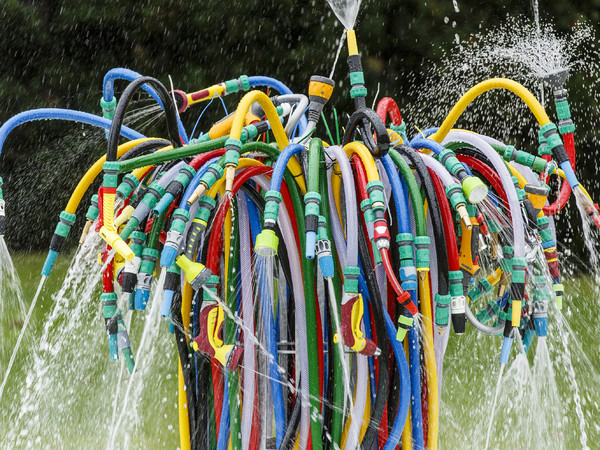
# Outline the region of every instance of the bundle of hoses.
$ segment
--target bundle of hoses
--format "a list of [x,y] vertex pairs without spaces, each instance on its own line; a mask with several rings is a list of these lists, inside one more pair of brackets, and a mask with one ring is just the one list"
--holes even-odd
[[[366,108],[364,78],[353,32],[348,32],[351,93],[356,109],[344,126],[330,129],[321,112],[334,91],[332,79],[312,76],[307,95],[293,92],[273,78],[243,76],[191,94],[167,90],[158,80],[124,69],[114,69],[104,78],[103,117],[67,110],[34,110],[16,116],[0,127],[0,144],[14,127],[29,120],[52,118],[80,121],[107,129],[107,153],[85,174],[60,217],[42,274],[48,276],[75,219],[76,210],[90,184],[103,172],[103,183],[88,208],[80,245],[95,232],[103,238],[102,302],[110,359],[124,358],[131,373],[135,370],[134,353],[123,318],[123,310],[148,315],[150,298],[162,298],[160,309],[179,354],[179,428],[182,449],[333,448],[437,448],[441,368],[451,325],[456,335],[464,334],[467,322],[482,333],[503,336],[501,363],[507,363],[513,339],[521,337],[526,351],[535,336],[546,337],[550,301],[561,307],[563,294],[551,214],[561,209],[569,197],[562,188],[556,203],[549,203],[548,176],[560,175],[596,224],[600,223],[597,208],[574,176],[573,128],[563,87],[557,95],[560,125],[557,129],[535,98],[520,84],[503,78],[484,81],[467,92],[439,128],[428,129],[409,140],[398,106],[390,97],[380,100],[376,111]],[[466,106],[483,92],[498,88],[513,91],[527,104],[540,124],[540,157],[485,136],[452,128]],[[148,138],[122,125],[128,105],[138,90],[145,89],[164,109],[168,132],[165,138]],[[235,110],[198,137],[189,139],[178,115],[197,103],[246,91]],[[120,77],[130,81],[117,102],[113,84]],[[0,232],[4,233],[4,203],[0,192]],[[280,95],[268,97],[258,86],[277,90]],[[129,140],[118,146],[120,135]]]

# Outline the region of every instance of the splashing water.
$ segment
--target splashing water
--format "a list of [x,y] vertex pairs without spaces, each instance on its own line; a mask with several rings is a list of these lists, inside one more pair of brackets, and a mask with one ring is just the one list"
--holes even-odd
[[30,308],[24,321],[23,326],[20,333],[16,343],[7,368],[1,385],[0,386],[0,401],[3,395],[6,384],[11,372],[14,362],[19,350],[23,337],[26,332],[33,312],[37,303],[38,298],[41,292],[45,282],[47,278],[46,276],[42,276],[38,287],[31,304]]
[[500,391],[503,374],[506,366],[505,364],[501,364],[500,372],[498,378],[496,386],[495,393],[491,409],[490,418],[487,433],[485,447],[486,450],[489,446],[489,444],[493,423],[494,416],[497,402]]
[[21,282],[15,268],[3,236],[0,236],[0,316],[2,331],[0,334],[0,357],[4,358],[8,356],[11,343],[7,331],[17,329],[25,318],[27,309],[24,303]]
[[347,30],[353,29],[355,24],[359,9],[361,0],[326,0],[332,9],[338,19]]

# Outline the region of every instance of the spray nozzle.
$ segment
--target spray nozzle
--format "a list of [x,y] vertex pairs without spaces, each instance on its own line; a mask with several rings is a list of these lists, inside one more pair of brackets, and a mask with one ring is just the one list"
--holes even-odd
[[544,83],[550,87],[555,90],[562,89],[569,75],[569,68],[560,68],[555,70],[548,73],[540,78]]
[[185,273],[186,280],[189,282],[194,290],[199,290],[208,278],[212,274],[211,270],[207,268],[201,263],[192,261],[184,255],[180,255],[175,259],[177,264]]

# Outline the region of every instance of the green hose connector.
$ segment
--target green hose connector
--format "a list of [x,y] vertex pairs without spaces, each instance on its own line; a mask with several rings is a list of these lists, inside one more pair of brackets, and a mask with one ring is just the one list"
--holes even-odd
[[430,253],[429,246],[431,242],[429,236],[416,236],[414,240],[416,251],[416,269],[418,272],[423,271],[430,271]]
[[264,226],[273,229],[276,223],[279,211],[279,206],[282,200],[282,196],[280,192],[273,190],[269,190],[264,197],[266,202],[263,216],[264,220]]
[[553,287],[555,292],[557,309],[562,310],[563,304],[564,289],[564,285],[559,283],[557,283],[553,285]]
[[76,215],[64,211],[59,214],[59,220],[51,240],[49,253],[43,267],[42,272],[42,276],[49,276],[57,256],[60,252],[67,236],[76,219]]
[[377,220],[380,212],[385,213],[385,196],[384,187],[382,182],[378,180],[373,180],[368,183],[366,187],[371,203],[371,209],[375,215],[375,219]]
[[135,368],[135,364],[133,354],[131,348],[131,344],[127,330],[124,322],[122,318],[122,314],[120,310],[118,310],[117,320],[118,326],[118,332],[117,337],[118,341],[118,347],[121,351],[125,360],[128,371],[131,375]]
[[128,173],[123,177],[122,181],[117,188],[117,197],[121,199],[125,199],[129,197],[133,191],[137,188],[139,184],[139,180],[134,174]]
[[400,315],[398,319],[398,326],[396,339],[400,342],[404,341],[406,335],[408,331],[413,325],[413,317],[411,316]]
[[542,158],[536,156],[532,154],[520,150],[516,150],[514,146],[509,145],[504,148],[502,155],[504,160],[508,162],[514,161],[520,164],[531,168],[536,171],[540,173],[545,171],[547,166],[547,162]]
[[203,196],[204,192],[212,187],[218,179],[219,180],[223,175],[224,171],[222,165],[219,160],[219,162],[210,165],[207,170],[200,179],[196,188],[187,200],[187,204],[190,206]]
[[315,250],[317,234],[319,223],[320,207],[321,197],[319,193],[315,192],[307,192],[304,197],[305,211],[304,211],[306,239],[305,254],[306,258],[313,259],[315,255]]
[[485,199],[488,193],[488,189],[486,185],[477,177],[473,176],[468,176],[462,180],[462,188],[466,198],[467,198],[470,203],[475,204],[479,203]]
[[119,162],[113,161],[107,161],[103,163],[103,169],[104,173],[103,178],[103,187],[108,188],[117,188],[118,184],[118,176],[119,166],[120,166]]
[[190,217],[189,211],[182,208],[178,208],[173,212],[171,226],[169,230],[161,253],[160,262],[160,266],[165,268],[169,267],[173,264],[182,244],[186,227]]
[[448,294],[444,295],[436,293],[434,297],[435,307],[435,324],[439,327],[443,328],[449,325],[450,310],[451,296],[452,295]]
[[369,197],[360,203],[360,206],[363,213],[365,222],[367,227],[367,232],[370,240],[372,240],[374,236],[374,225],[375,217],[371,207],[371,201]]
[[90,205],[86,213],[86,219],[92,221],[96,220],[99,216],[100,210],[99,212],[98,201],[98,196],[99,195],[95,194],[91,197]]
[[562,135],[575,132],[575,126],[571,118],[570,106],[568,102],[567,91],[566,89],[556,89],[554,91],[555,109],[556,107],[557,118],[559,119],[558,126],[559,133]]
[[215,298],[217,298],[217,290],[219,283],[219,277],[216,275],[210,275],[206,280],[203,287],[203,295],[202,297],[204,302],[216,302]]
[[503,257],[500,262],[500,267],[502,272],[508,274],[512,273],[512,260],[514,253],[514,248],[508,245],[503,247]]
[[117,97],[113,96],[112,100],[106,101],[102,96],[100,100],[100,104],[103,114],[104,118],[112,121],[117,103]]
[[103,305],[103,313],[105,322],[105,326],[108,337],[110,360],[118,360],[118,341],[117,337],[118,333],[117,309],[117,295],[113,292],[109,293],[102,293],[100,299]]
[[406,291],[417,291],[417,279],[414,255],[413,243],[414,239],[412,233],[399,233],[396,238],[398,246],[400,266],[400,278],[402,289]]
[[244,92],[250,90],[250,84],[247,75],[243,75],[239,77],[241,78],[228,80],[224,82],[226,93],[223,95],[227,95],[239,92],[240,90]]
[[134,253],[134,257],[132,261],[125,261],[125,266],[122,281],[122,289],[124,294],[128,295],[128,310],[135,310],[135,301],[133,293],[134,293],[137,282],[137,277],[140,267],[142,254],[146,240],[146,234],[140,231],[134,231],[130,237],[130,248]]
[[128,238],[131,234],[139,225],[142,221],[147,216],[157,203],[165,194],[165,190],[157,181],[152,182],[146,191],[143,198],[136,208],[131,217],[119,235],[124,240]]
[[360,269],[355,266],[347,266],[343,268],[344,280],[344,284],[343,288],[345,294],[354,294],[358,293],[358,278],[360,274]]

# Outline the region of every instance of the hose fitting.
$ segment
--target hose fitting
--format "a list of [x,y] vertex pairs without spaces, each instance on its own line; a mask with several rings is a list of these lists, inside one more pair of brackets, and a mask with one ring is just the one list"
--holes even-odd
[[314,259],[315,253],[316,237],[319,224],[319,220],[321,196],[316,192],[307,192],[304,198],[305,210],[304,214],[305,218],[306,242],[305,255],[307,259]]
[[179,253],[183,240],[183,236],[188,220],[189,222],[190,216],[189,211],[180,207],[173,212],[171,226],[166,238],[160,257],[160,266],[165,268],[172,266],[178,253]]
[[103,305],[103,312],[106,331],[108,338],[110,360],[118,360],[118,328],[117,311],[120,316],[120,312],[117,307],[117,295],[113,292],[109,293],[101,293],[101,301]]
[[209,166],[207,170],[204,174],[200,179],[197,187],[190,196],[187,201],[188,206],[193,205],[199,198],[203,196],[204,192],[212,187],[216,181],[220,179],[223,175],[224,171],[220,164],[214,163]]
[[176,259],[176,264],[184,271],[186,280],[187,280],[195,291],[199,290],[206,281],[212,274],[211,270],[207,268],[201,263],[192,261],[184,255],[179,255]]
[[86,215],[86,223],[83,228],[82,233],[79,240],[79,245],[83,245],[91,227],[93,223],[99,216],[100,212],[98,206],[98,195],[94,194],[91,199],[90,205],[88,208]]
[[127,239],[130,235],[149,214],[157,203],[165,194],[165,189],[159,184],[158,179],[150,184],[141,201],[137,206],[127,224],[120,233],[121,239]]
[[318,233],[318,239],[316,243],[316,252],[321,272],[324,278],[332,278],[336,272],[331,250],[331,244],[327,232],[326,220],[324,216],[319,216]]
[[178,174],[169,184],[165,190],[165,193],[152,211],[154,215],[160,215],[187,186],[196,173],[195,169],[189,165],[185,165],[180,170]]
[[226,151],[224,157],[225,155],[225,192],[227,193],[231,192],[235,175],[235,171],[238,165],[242,146],[242,142],[238,139],[229,138],[225,143],[225,147]]
[[320,115],[325,105],[330,98],[333,92],[335,84],[333,80],[324,76],[313,75],[310,79],[308,90],[310,104],[308,108],[307,115],[308,121],[316,123],[320,120]]
[[172,301],[175,293],[180,289],[181,283],[180,269],[177,264],[173,263],[167,270],[164,287],[163,294],[163,300],[160,313],[162,317],[168,317],[170,313],[171,309]]
[[149,300],[152,281],[156,261],[160,253],[155,249],[146,247],[142,252],[140,268],[138,272],[134,303],[136,310],[145,310],[146,307]]
[[136,287],[138,274],[141,263],[141,258],[146,239],[145,233],[138,231],[134,231],[130,238],[130,247],[134,254],[134,258],[130,261],[125,260],[125,266],[122,279],[122,290],[124,294],[128,296],[128,306],[129,310],[135,309],[135,305],[133,293]]
[[43,276],[49,276],[55,261],[62,248],[64,241],[76,219],[76,215],[64,211],[60,213],[58,222],[50,244],[50,249],[41,272]]

